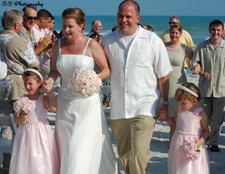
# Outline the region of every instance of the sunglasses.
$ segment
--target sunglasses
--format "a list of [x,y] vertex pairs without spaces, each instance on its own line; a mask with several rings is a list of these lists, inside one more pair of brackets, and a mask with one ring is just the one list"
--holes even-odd
[[170,26],[171,25],[177,24],[177,22],[169,22]]
[[37,20],[39,18],[35,17],[29,16],[25,14],[23,15],[29,20]]

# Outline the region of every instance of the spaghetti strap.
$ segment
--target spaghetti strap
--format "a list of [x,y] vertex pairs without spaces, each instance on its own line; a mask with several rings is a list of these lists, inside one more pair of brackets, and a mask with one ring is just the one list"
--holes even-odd
[[83,51],[82,55],[85,55],[87,49],[89,44],[92,39],[93,38],[89,38]]

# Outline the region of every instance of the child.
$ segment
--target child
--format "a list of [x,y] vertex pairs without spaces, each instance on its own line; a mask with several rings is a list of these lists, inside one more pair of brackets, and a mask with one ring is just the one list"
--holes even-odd
[[168,174],[195,174],[193,173],[209,174],[208,154],[205,145],[205,141],[207,140],[209,133],[208,123],[206,114],[201,107],[197,106],[200,99],[200,92],[198,88],[192,83],[184,83],[176,89],[175,98],[179,104],[175,112],[175,118],[168,118],[167,122],[170,124],[176,124],[176,128],[174,133],[172,137],[169,151],[168,156]]
[[[46,95],[40,94],[40,89],[42,85],[43,78],[41,74],[35,69],[28,68],[24,71],[23,76],[24,84],[27,94],[23,97],[27,97],[27,103],[28,113],[24,112],[22,116],[20,112],[14,112],[14,121],[18,126],[14,142],[10,165],[10,169],[9,173],[12,174],[59,174],[59,163],[57,151],[53,132],[47,120],[47,114],[48,110],[55,112],[56,108],[56,103],[55,96],[51,94]],[[18,105],[14,104],[14,111]]]

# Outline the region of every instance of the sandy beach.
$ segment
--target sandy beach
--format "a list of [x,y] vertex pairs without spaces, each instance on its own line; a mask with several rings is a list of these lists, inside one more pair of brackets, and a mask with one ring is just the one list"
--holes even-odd
[[[155,126],[152,140],[150,145],[151,153],[151,157],[149,163],[150,167],[149,168],[148,174],[167,174],[167,164],[169,141],[169,127],[167,123],[163,122],[157,122]],[[219,140],[219,144],[220,152],[214,152],[208,151],[209,160],[210,166],[210,174],[224,174],[225,172],[225,162],[224,158],[225,152],[225,121],[221,128],[221,131]],[[112,145],[118,161],[118,166],[120,173],[121,174],[125,174],[122,169],[121,165],[119,161],[115,143],[112,134],[111,135]],[[54,131],[55,128],[54,124],[55,122],[55,114],[53,113],[48,113],[48,118],[52,127]],[[197,84],[198,78],[196,75],[190,75],[192,76],[187,76],[188,81]],[[6,168],[0,168],[0,174],[8,174],[8,169]],[[110,109],[105,109],[106,118],[109,118],[109,115]],[[110,127],[109,125],[109,131],[111,132]]]
[[[150,147],[151,151],[151,157],[149,162],[150,164],[148,174],[167,174],[167,164],[169,141],[169,127],[165,122],[161,123],[162,122],[157,122],[154,131],[153,136]],[[225,152],[225,121],[221,128],[221,135],[219,141],[220,152],[212,152],[208,151],[210,166],[210,173],[213,174],[224,174],[225,168],[225,162],[224,158]],[[118,158],[115,142],[111,133],[112,141],[112,145],[115,153],[117,157]],[[8,174],[8,169],[6,168],[0,168],[0,174]],[[120,174],[124,174],[124,173],[120,164],[119,159],[118,160],[117,158],[120,172]],[[54,125],[53,128],[54,130]],[[109,129],[110,131],[110,126]]]
[[[169,133],[169,128],[167,124],[163,122],[163,123],[158,122],[156,123],[154,131],[153,136],[150,147],[151,149],[151,154],[150,165],[149,169],[148,174],[167,174],[167,162],[168,154],[169,140],[169,136],[168,131]],[[209,159],[210,167],[210,174],[224,174],[225,172],[225,162],[224,158],[225,152],[225,121],[222,127],[220,139],[219,143],[220,151],[221,152],[212,152],[208,150]],[[121,174],[125,174],[122,172],[120,167]],[[113,144],[115,151],[115,145]]]
[[[169,128],[167,124],[165,123],[161,123],[157,122],[151,144],[151,149],[152,153],[150,161],[150,168],[149,173],[152,174],[166,174],[167,172],[167,163],[169,140],[169,136],[168,131],[169,133]],[[224,124],[221,129],[222,131],[219,144],[220,150],[220,152],[212,152],[208,150],[209,159],[210,165],[210,173],[213,174],[224,174],[225,172],[225,162],[224,158],[225,152],[225,124]]]

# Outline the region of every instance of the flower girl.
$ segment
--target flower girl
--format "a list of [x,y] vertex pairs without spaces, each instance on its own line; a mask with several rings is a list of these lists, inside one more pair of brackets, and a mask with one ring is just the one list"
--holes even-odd
[[40,89],[42,85],[43,78],[41,74],[35,69],[28,68],[24,71],[23,75],[24,85],[27,92],[27,95],[18,100],[14,104],[14,121],[18,126],[18,127],[14,141],[13,149],[10,164],[10,169],[9,173],[12,174],[59,174],[59,163],[57,151],[53,132],[47,120],[47,114],[48,110],[52,111],[56,111],[56,101],[55,97],[52,93],[47,95],[40,94]]
[[185,83],[178,87],[175,93],[175,98],[179,104],[176,110],[174,118],[168,118],[167,122],[170,124],[176,124],[176,128],[171,140],[171,142],[168,157],[168,174],[191,174],[195,173],[210,174],[209,170],[208,157],[207,150],[205,146],[205,141],[207,140],[209,133],[208,123],[206,114],[201,107],[197,106],[200,99],[200,92],[198,88],[194,84],[190,83]]

